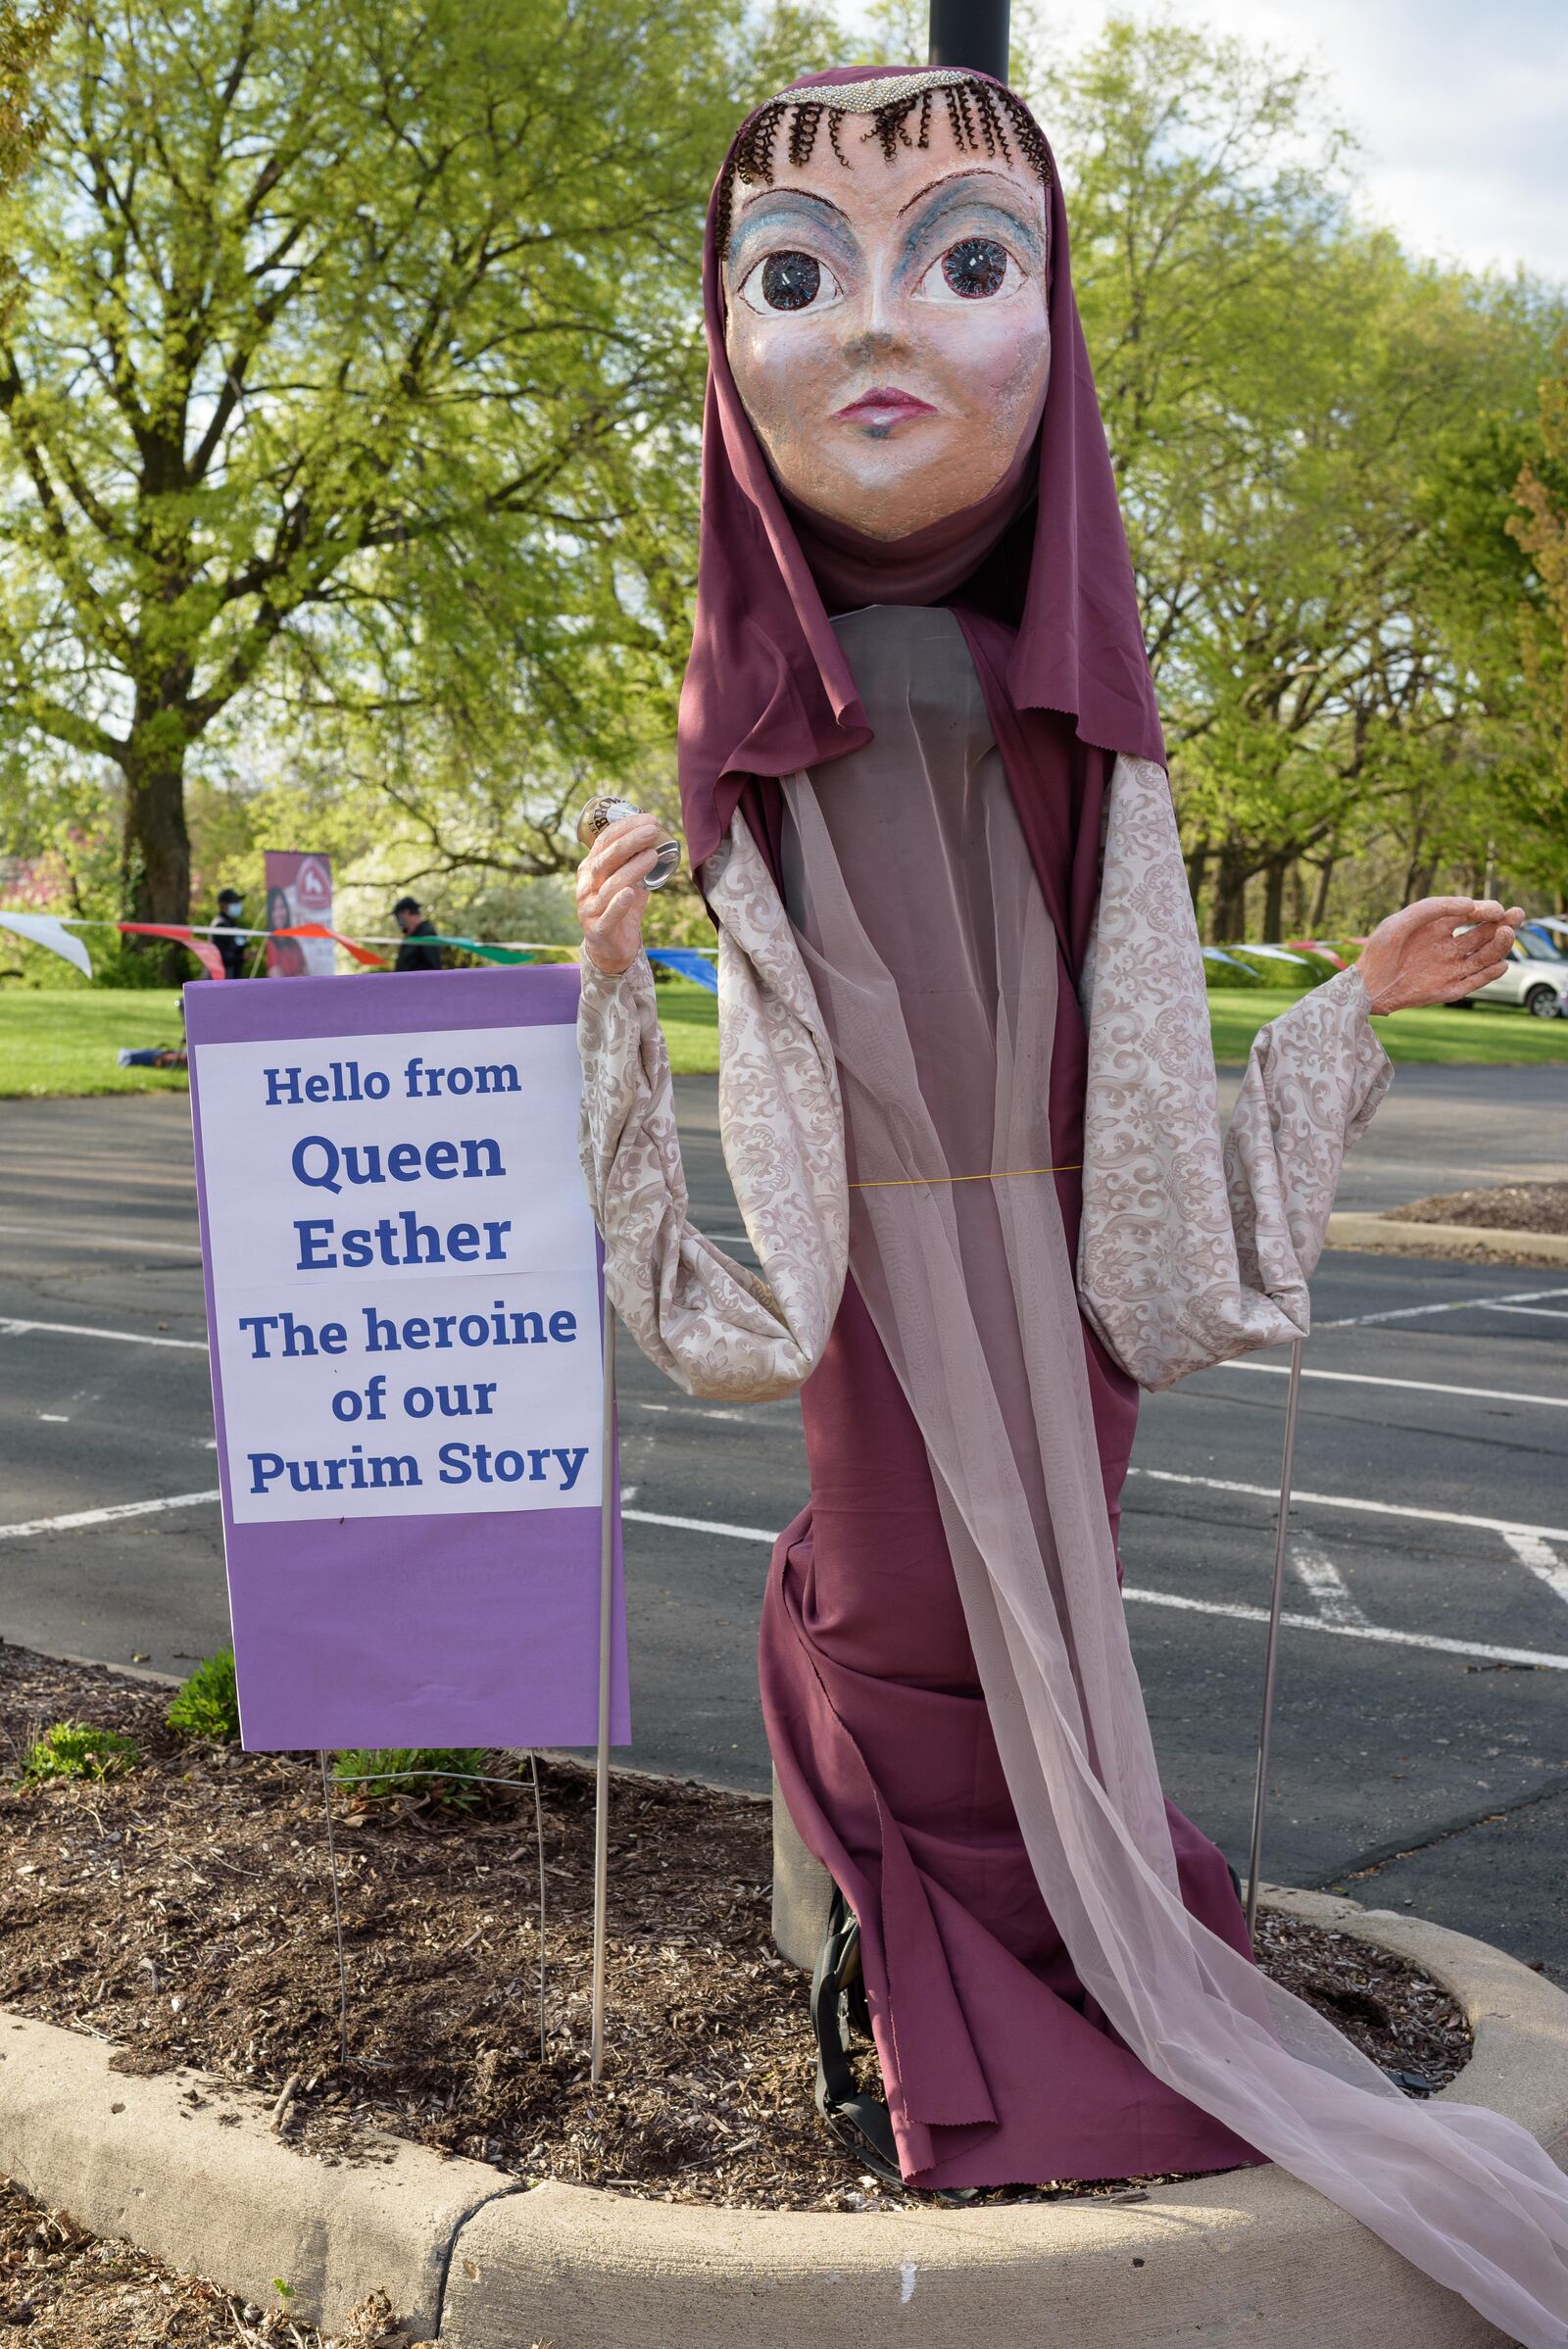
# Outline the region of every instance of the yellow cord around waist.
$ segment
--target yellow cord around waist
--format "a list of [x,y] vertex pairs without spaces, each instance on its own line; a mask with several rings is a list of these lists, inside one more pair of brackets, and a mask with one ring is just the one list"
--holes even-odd
[[851,1189],[902,1187],[912,1188],[936,1187],[962,1183],[991,1182],[1083,1170],[1081,1161],[1064,1165],[956,1176],[947,1175],[930,1178],[892,1178],[849,1183]]

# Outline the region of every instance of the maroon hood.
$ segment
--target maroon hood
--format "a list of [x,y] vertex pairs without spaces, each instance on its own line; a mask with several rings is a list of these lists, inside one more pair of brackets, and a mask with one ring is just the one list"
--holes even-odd
[[[699,579],[693,644],[681,695],[678,742],[683,817],[694,871],[717,845],[749,778],[778,777],[851,752],[869,737],[853,679],[830,625],[830,610],[743,409],[726,357],[716,201],[722,173],[709,210],[704,262],[705,317],[710,365],[704,422]],[[1067,220],[1054,162],[1048,189],[1052,374],[1033,458],[1033,489],[1000,546],[978,508],[978,569],[950,593],[920,592],[921,568],[887,546],[886,602],[928,601],[971,609],[1005,628],[999,687],[1014,710],[1062,712],[1082,744],[1164,762],[1164,751],[1126,541],[1070,273]],[[850,82],[912,70],[881,66],[808,76],[793,88]],[[876,563],[874,541],[854,547],[858,574]]]

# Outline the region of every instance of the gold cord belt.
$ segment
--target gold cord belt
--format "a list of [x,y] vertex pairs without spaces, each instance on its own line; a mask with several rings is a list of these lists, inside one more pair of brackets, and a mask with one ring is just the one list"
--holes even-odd
[[978,1182],[990,1182],[1082,1170],[1082,1161],[1065,1165],[966,1175],[913,1178],[893,1178],[849,1183],[849,1189],[903,1187],[918,1188]]

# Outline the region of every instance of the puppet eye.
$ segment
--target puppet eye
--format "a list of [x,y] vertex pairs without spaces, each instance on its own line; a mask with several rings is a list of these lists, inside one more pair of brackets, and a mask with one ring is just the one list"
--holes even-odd
[[919,290],[924,299],[978,301],[1014,290],[1023,278],[1017,264],[1000,242],[987,236],[969,236],[951,247],[930,267]]
[[769,254],[750,272],[741,290],[750,307],[760,312],[796,312],[814,306],[822,309],[839,297],[840,289],[832,276],[813,256],[796,249]]

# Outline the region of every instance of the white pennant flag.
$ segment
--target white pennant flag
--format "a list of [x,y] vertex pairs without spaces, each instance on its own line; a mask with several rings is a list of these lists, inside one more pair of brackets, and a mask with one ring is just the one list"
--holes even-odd
[[0,910],[0,926],[59,954],[77,967],[90,979],[92,968],[86,945],[56,916],[6,910]]

